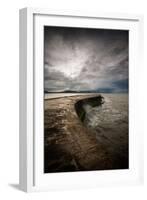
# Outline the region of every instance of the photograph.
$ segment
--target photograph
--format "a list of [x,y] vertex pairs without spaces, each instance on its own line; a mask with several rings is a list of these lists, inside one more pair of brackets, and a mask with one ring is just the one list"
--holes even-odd
[[129,169],[129,30],[109,29],[82,27],[45,26],[43,31],[44,37],[43,59],[44,65],[44,120],[44,173],[52,173],[86,171],[109,170]]

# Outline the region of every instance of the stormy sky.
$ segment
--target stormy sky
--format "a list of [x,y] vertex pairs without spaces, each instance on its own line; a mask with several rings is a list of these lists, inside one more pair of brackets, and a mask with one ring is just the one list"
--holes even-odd
[[44,86],[46,91],[53,92],[59,92],[67,90],[80,91],[87,91],[110,92],[128,92],[128,31],[122,30],[96,29],[77,28],[57,27],[53,27],[45,26],[44,29]]

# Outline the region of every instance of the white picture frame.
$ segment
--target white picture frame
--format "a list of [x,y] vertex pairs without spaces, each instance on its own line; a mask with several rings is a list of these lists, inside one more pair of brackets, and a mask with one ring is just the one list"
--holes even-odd
[[[143,42],[143,16],[138,15],[103,13],[99,13],[75,11],[56,11],[45,9],[24,8],[20,10],[20,146],[19,150],[20,154],[20,159],[19,163],[20,167],[20,189],[26,192],[55,190],[58,189],[67,189],[84,188],[114,185],[126,185],[141,184],[143,181],[143,131],[141,127],[141,123],[137,114],[139,107],[139,99],[138,99],[140,72],[142,64]],[[115,170],[82,172],[54,173],[45,175],[42,173],[43,157],[43,138],[41,132],[43,132],[43,67],[43,46],[42,27],[45,25],[83,27],[94,27],[129,30],[130,33],[129,42],[130,47],[129,52],[129,130],[129,159],[130,164],[128,170]]]

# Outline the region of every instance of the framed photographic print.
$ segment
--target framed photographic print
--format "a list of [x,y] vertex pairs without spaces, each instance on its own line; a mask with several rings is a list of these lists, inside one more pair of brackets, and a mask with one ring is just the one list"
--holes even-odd
[[115,14],[82,12],[78,11],[49,11],[45,9],[39,9],[25,8],[20,11],[20,188],[26,192],[59,189],[83,188],[123,184],[137,184],[142,182],[143,178],[143,139],[141,126],[138,114],[139,104],[139,72],[142,66],[142,16]]

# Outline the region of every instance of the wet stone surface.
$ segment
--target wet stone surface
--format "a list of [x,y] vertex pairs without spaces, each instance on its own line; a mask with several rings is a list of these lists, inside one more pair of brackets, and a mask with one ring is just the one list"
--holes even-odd
[[106,95],[105,93],[104,98],[105,103],[101,106],[96,106],[92,107],[85,103],[82,105],[86,113],[83,123],[80,119],[78,114],[75,109],[75,105],[78,101],[89,98],[94,98],[99,96],[97,95],[92,95],[64,97],[53,99],[45,100],[44,123],[44,173],[55,172],[80,171],[95,170],[118,169],[123,169],[128,168],[128,122],[127,97],[122,96]]

